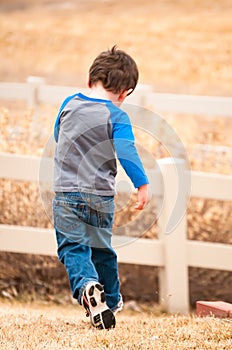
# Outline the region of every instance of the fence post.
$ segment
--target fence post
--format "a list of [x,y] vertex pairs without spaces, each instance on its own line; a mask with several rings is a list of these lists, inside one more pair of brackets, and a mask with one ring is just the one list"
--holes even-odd
[[31,76],[30,75],[27,79],[28,89],[28,93],[27,104],[28,108],[32,108],[36,109],[37,106],[39,101],[38,100],[38,92],[39,86],[40,86],[45,83],[45,79],[41,77]]
[[164,254],[164,267],[160,269],[159,281],[160,297],[160,303],[167,312],[174,313],[178,312],[188,314],[189,304],[188,269],[186,257],[186,216],[187,194],[185,180],[186,169],[184,160],[171,158],[158,159],[158,165],[162,174],[164,186],[164,197],[159,199],[159,216],[158,220],[159,232],[159,238],[163,244]]
[[[27,78],[28,90],[27,107],[29,108],[33,108],[33,117],[31,126],[31,130],[33,131],[37,130],[38,114],[39,113],[38,110],[39,99],[38,97],[39,87],[45,83],[45,79],[41,77],[31,76],[30,76]],[[30,133],[31,136],[29,137],[33,138],[32,133]]]

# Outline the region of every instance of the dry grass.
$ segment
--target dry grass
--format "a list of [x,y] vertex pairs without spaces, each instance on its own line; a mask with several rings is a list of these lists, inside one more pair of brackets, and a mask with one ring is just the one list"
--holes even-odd
[[0,348],[6,350],[58,350],[62,349],[69,350],[75,349],[102,350],[108,349],[121,350],[183,350],[192,349],[201,350],[205,349],[216,350],[227,350],[231,349],[232,343],[232,321],[213,318],[202,318],[179,316],[158,316],[152,313],[143,312],[143,313],[124,311],[118,316],[116,329],[109,331],[100,331],[93,328],[85,317],[82,309],[78,306],[68,306],[70,307],[20,304],[2,304],[0,311]]

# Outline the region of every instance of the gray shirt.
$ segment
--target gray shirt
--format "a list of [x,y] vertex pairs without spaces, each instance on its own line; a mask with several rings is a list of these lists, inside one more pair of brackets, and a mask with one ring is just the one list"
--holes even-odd
[[54,179],[53,190],[56,192],[83,192],[96,194],[106,196],[115,194],[115,178],[117,171],[116,155],[136,188],[149,182],[134,144],[134,137],[130,121],[128,115],[123,111],[114,105],[111,101],[91,98],[79,93],[66,99],[62,105],[55,124],[55,138],[57,142],[54,161]]

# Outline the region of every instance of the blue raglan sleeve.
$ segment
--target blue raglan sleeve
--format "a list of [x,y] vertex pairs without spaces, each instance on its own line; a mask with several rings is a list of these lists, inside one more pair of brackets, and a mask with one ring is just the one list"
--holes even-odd
[[54,126],[54,137],[56,142],[58,142],[59,133],[60,123],[60,117],[63,110],[69,101],[75,97],[76,96],[78,96],[78,94],[74,94],[74,95],[69,96],[65,99],[61,105],[61,106],[57,115],[56,120]]
[[116,153],[121,165],[131,180],[135,188],[137,188],[141,186],[149,183],[149,182],[135,145],[135,141],[131,123],[129,117],[125,112],[121,111],[111,116],[112,126],[112,131],[113,141]]

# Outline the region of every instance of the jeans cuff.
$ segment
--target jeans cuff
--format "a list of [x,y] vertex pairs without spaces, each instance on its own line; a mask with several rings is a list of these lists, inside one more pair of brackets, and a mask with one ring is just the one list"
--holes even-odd
[[87,279],[79,290],[78,301],[79,304],[82,305],[81,302],[81,298],[83,293],[85,289],[89,283],[99,283],[98,280],[89,279],[88,281]]

